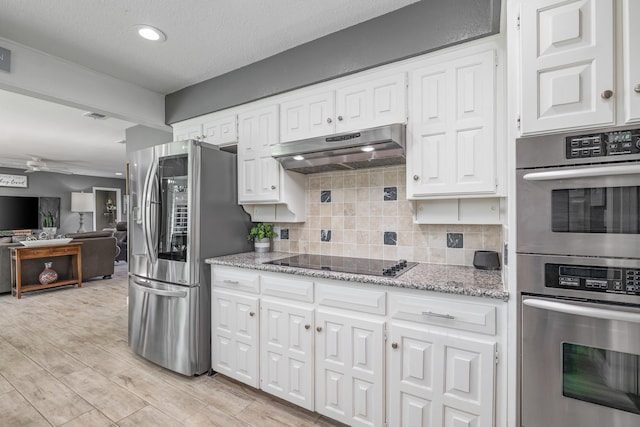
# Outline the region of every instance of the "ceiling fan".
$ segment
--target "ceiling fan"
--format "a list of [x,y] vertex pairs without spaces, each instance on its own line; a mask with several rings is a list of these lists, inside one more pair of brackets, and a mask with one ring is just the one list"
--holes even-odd
[[15,159],[0,159],[0,166],[4,167],[17,168],[27,167],[24,171],[26,173],[41,172],[39,171],[67,174],[73,174],[73,172],[66,167],[65,163],[51,160],[46,160],[37,156],[31,156],[31,160]]

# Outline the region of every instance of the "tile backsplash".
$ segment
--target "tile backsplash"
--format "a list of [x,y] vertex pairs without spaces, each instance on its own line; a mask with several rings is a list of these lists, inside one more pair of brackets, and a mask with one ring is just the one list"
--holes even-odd
[[307,219],[305,223],[279,223],[281,238],[274,242],[274,250],[295,253],[307,253],[364,258],[405,259],[411,261],[458,265],[472,265],[474,250],[492,250],[502,253],[502,225],[432,225],[414,224],[409,203],[406,199],[405,165],[390,167],[332,172],[308,175],[306,193]]

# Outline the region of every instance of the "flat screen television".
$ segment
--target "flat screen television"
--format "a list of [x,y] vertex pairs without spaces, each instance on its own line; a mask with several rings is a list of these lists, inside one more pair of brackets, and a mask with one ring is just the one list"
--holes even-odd
[[0,230],[33,229],[40,229],[39,214],[39,197],[0,196]]

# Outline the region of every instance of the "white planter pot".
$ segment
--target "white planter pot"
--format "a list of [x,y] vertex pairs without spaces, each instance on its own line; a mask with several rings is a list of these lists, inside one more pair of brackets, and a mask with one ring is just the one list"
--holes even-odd
[[46,234],[47,237],[45,238],[50,239],[54,239],[56,235],[57,229],[57,227],[43,227],[43,232],[40,234]]
[[256,240],[254,242],[254,248],[255,252],[263,253],[268,252],[270,252],[271,248],[271,239],[267,238]]

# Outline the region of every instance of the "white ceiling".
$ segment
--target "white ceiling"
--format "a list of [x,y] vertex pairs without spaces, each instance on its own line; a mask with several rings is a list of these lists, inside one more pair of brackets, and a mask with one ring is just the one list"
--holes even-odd
[[[26,0],[0,0],[0,37],[22,44],[162,94],[170,93],[185,87],[225,73],[323,36],[411,4],[419,0],[237,0],[229,1],[197,0],[64,0],[48,1]],[[125,145],[113,142],[124,138],[124,129],[136,124],[112,118],[102,121],[81,117],[83,111],[0,90],[0,163],[21,165],[32,156],[68,163],[62,166],[79,174],[115,177],[114,173],[123,171],[126,157]],[[168,39],[163,43],[152,43],[138,37],[134,29],[135,24],[147,24],[163,29]]]
[[49,168],[68,169],[77,174],[116,178],[115,172],[125,173],[126,149],[125,144],[114,142],[125,139],[125,129],[136,124],[113,118],[98,120],[82,116],[86,111],[5,91],[0,92],[0,166],[20,168],[24,169],[27,161],[33,157],[42,158]]
[[[224,1],[200,0],[81,0],[38,1],[34,0],[0,0],[0,36],[85,66],[160,93],[166,94],[257,61],[307,42],[416,2],[417,0],[231,0]],[[167,36],[166,42],[157,44],[146,41],[137,36],[134,29],[135,24],[152,25],[164,31]]]

